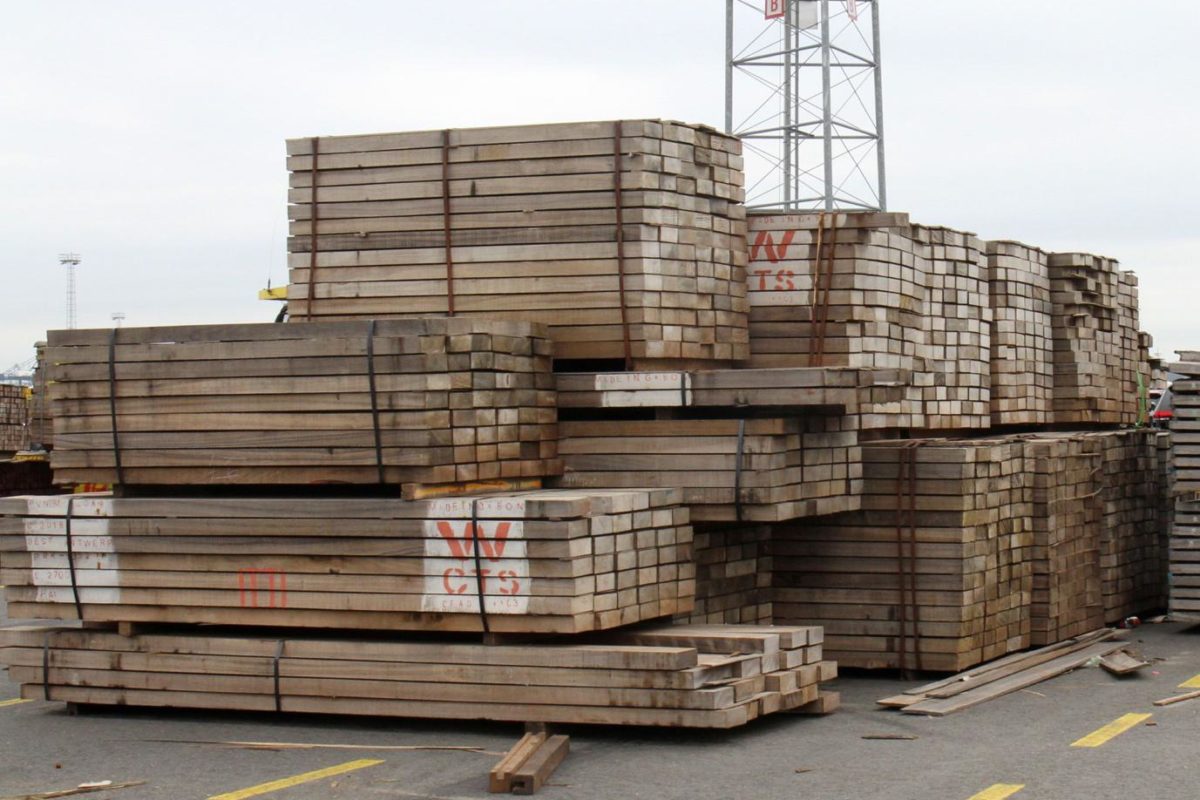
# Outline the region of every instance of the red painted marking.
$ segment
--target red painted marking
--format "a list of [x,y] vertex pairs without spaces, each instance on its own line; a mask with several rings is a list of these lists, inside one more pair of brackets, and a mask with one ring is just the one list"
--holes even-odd
[[239,604],[244,608],[287,608],[287,590],[286,573],[274,568],[247,568],[238,571]]
[[774,264],[786,258],[788,250],[796,234],[794,230],[784,232],[778,245],[775,241],[772,232],[763,230],[758,232],[750,249],[750,261],[760,261],[760,255],[765,251],[767,260]]

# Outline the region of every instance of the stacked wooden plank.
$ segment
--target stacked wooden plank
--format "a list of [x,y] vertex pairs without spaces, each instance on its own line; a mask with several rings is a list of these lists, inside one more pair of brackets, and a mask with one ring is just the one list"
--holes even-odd
[[289,309],[292,320],[406,317],[445,313],[548,323],[559,359],[688,359],[732,362],[748,354],[745,285],[746,249],[741,142],[706,127],[651,119],[294,139],[287,143],[290,176]]
[[31,459],[27,460],[0,460],[0,497],[21,494],[51,494],[56,492],[52,484],[52,476],[48,462],[44,459]]
[[1159,484],[1163,473],[1158,464],[1159,451],[1157,431],[1143,429],[1099,432],[1088,434],[1101,440],[1103,452],[1103,476],[1100,497],[1103,507],[1101,534],[1101,573],[1106,621],[1110,623],[1160,607],[1165,603],[1164,524],[1160,514],[1161,496],[1166,489]]
[[1179,361],[1166,365],[1166,371],[1181,376],[1170,385],[1173,396],[1174,417],[1171,421],[1171,428],[1173,444],[1172,450],[1175,473],[1175,492],[1189,500],[1200,497],[1200,351],[1179,351]]
[[561,422],[559,450],[565,464],[561,485],[574,488],[647,486],[680,488],[694,520],[771,522],[857,509],[861,466],[855,420],[851,417],[804,416],[785,418],[717,419],[611,419]]
[[1128,270],[1119,272],[1117,322],[1121,360],[1120,387],[1120,423],[1125,425],[1144,424],[1146,420],[1139,406],[1149,379],[1149,372],[1144,351],[1139,319],[1138,280],[1134,272]]
[[863,509],[858,512],[776,526],[772,553],[775,576],[774,612],[777,623],[823,625],[827,647],[842,666],[954,671],[1027,647],[1030,643],[1033,539],[1030,523],[1031,499],[1021,442],[1013,439],[950,441],[935,439],[865,443]]
[[28,406],[27,425],[31,446],[47,449],[53,447],[53,420],[49,397],[49,382],[47,364],[45,360],[46,342],[37,342],[35,346],[36,360]]
[[1102,442],[1096,437],[1058,434],[1032,437],[1025,444],[1025,453],[1032,480],[1033,579],[1031,644],[1038,646],[1048,645],[1092,631],[1104,625],[1105,613],[1101,582],[1100,540],[1102,527],[1099,479],[1102,473]]
[[851,413],[856,409],[858,396],[864,381],[874,381],[873,375],[857,369],[800,367],[794,368],[707,370],[692,372],[632,372],[560,373],[556,375],[558,407],[577,409],[720,407],[770,407],[803,410],[823,410],[828,413]]
[[913,225],[910,236],[922,247],[926,265],[926,299],[923,319],[925,330],[924,367],[920,381],[925,427],[931,430],[986,429],[990,424],[991,370],[990,366],[992,310],[990,305],[988,263],[983,242],[973,234],[945,228]]
[[13,384],[0,384],[0,453],[11,453],[24,449],[28,446],[27,427],[27,393],[25,387]]
[[696,528],[694,540],[694,551],[696,567],[696,597],[693,612],[680,617],[682,621],[697,623],[768,623],[772,622],[771,587],[772,565],[770,553],[771,527],[767,525],[708,525]]
[[1200,619],[1200,500],[1180,496],[1176,501],[1169,545],[1170,549],[1169,584],[1169,607],[1172,617],[1193,620]]
[[365,640],[178,632],[121,636],[103,631],[28,626],[0,630],[0,657],[25,696],[85,704],[321,713],[401,717],[712,728],[733,728],[763,715],[796,708],[817,699],[818,684],[836,677],[836,664],[822,660],[820,629],[771,627],[748,629],[714,626],[646,630],[585,644],[511,644],[491,646],[442,640]]
[[19,497],[0,500],[0,548],[9,614],[17,618],[82,619],[98,622],[203,623],[316,628],[570,633],[603,629],[691,610],[695,584],[691,526],[674,490],[580,492],[546,491],[422,501],[391,499],[201,499],[76,497]]
[[1116,260],[1080,253],[1055,253],[1048,257],[1053,301],[1054,373],[1054,422],[1058,424],[1121,424],[1129,404],[1136,404],[1136,393],[1129,393],[1123,379],[1123,356],[1121,279]]
[[993,317],[991,331],[991,421],[994,426],[1017,425],[1042,425],[1051,422],[1054,381],[1053,360],[1052,307],[1047,253],[1038,248],[1011,241],[992,241],[986,243],[991,308]]
[[471,319],[427,318],[416,320],[279,325],[265,324],[52,331],[46,356],[52,365],[51,403],[57,432],[51,460],[57,482],[123,483],[133,485],[338,483],[411,485],[509,478],[537,478],[558,473],[551,349],[544,328],[532,324]]

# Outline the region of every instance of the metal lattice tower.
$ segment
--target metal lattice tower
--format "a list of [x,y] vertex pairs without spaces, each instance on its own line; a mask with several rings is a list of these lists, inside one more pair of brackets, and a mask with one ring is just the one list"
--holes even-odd
[[63,253],[59,255],[59,263],[67,268],[66,320],[66,329],[75,329],[77,325],[76,278],[76,270],[81,261],[80,255],[76,253]]
[[747,179],[747,206],[752,209],[805,210],[887,210],[880,52],[879,0],[726,0],[726,130],[743,138]]

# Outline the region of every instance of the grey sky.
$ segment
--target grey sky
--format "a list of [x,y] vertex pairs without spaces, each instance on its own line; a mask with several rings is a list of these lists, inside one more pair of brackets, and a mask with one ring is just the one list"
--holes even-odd
[[[0,370],[32,356],[31,343],[64,321],[65,277],[55,258],[63,250],[80,251],[79,326],[108,327],[114,310],[128,314],[127,325],[270,320],[276,306],[254,299],[267,280],[286,284],[285,137],[583,119],[663,117],[720,125],[723,117],[723,5],[721,0],[520,0],[264,1],[0,0],[0,273],[5,299],[0,326]],[[986,238],[1015,238],[1053,250],[1081,249],[1113,256],[1141,276],[1142,322],[1165,354],[1179,347],[1200,348],[1194,298],[1200,297],[1200,272],[1193,268],[1199,252],[1200,161],[1193,142],[1200,127],[1200,4],[1185,0],[884,0],[882,7],[890,205],[921,222],[974,230]]]

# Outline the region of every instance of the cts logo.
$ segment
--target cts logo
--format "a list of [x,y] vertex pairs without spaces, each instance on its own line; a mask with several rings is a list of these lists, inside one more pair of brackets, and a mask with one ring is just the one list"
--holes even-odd
[[795,231],[785,231],[777,245],[771,231],[759,231],[750,249],[750,261],[759,261],[764,253],[769,263],[777,263],[786,258],[788,250],[795,236]]
[[[443,613],[479,613],[479,596],[483,595],[487,613],[508,614],[526,613],[531,593],[528,554],[522,521],[502,521],[432,520],[426,522],[425,594],[422,599],[422,610]],[[479,564],[474,560],[478,546]]]
[[436,525],[437,531],[448,545],[452,556],[461,559],[466,559],[474,556],[474,540],[478,539],[479,549],[482,556],[492,562],[503,558],[512,526],[512,522],[503,522],[495,523],[491,537],[486,535],[483,522],[477,526],[469,522],[459,523],[461,530],[455,530],[455,523],[448,521],[438,521]]

